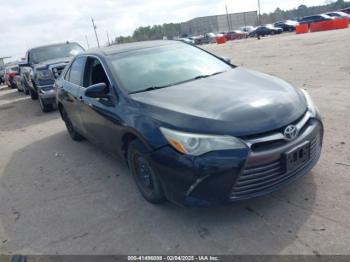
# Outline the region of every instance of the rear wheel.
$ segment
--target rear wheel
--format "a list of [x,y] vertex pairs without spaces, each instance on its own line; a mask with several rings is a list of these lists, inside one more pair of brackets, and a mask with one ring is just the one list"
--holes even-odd
[[154,204],[158,204],[164,202],[166,199],[160,182],[153,168],[152,168],[147,156],[148,152],[146,148],[140,141],[136,139],[131,142],[128,148],[128,162],[130,170],[138,188],[144,198],[148,201]]
[[62,118],[65,123],[67,130],[69,134],[72,139],[72,140],[76,141],[80,141],[84,139],[85,138],[76,131],[75,130],[71,121],[67,113],[64,108],[62,108],[60,109]]
[[37,100],[38,99],[38,95],[37,92],[36,92],[30,88],[29,91],[30,95],[32,100]]

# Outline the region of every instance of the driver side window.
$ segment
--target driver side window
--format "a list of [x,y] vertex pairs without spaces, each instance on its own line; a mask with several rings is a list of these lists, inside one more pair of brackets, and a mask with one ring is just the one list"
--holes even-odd
[[109,85],[109,81],[105,71],[100,61],[96,58],[92,57],[88,57],[86,64],[84,77],[84,81],[83,85],[85,88],[92,85],[100,83],[105,83],[108,87]]

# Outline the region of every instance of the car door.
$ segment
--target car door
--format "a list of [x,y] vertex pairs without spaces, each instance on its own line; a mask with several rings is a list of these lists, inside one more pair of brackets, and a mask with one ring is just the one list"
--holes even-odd
[[[119,154],[120,143],[120,139],[119,135],[121,130],[121,121],[118,115],[117,105],[118,99],[111,82],[105,69],[105,66],[99,58],[91,56],[87,58],[84,76],[84,87],[81,88],[80,95],[81,102],[80,107],[81,116],[83,123],[83,127],[85,131],[85,136],[94,143],[102,147],[106,150],[115,155]],[[93,98],[85,96],[85,90],[90,86],[99,83],[106,83],[108,89],[107,93],[108,97],[104,98]]]
[[75,59],[72,63],[61,81],[62,81],[61,96],[64,103],[64,107],[70,119],[77,131],[83,133],[84,131],[82,125],[82,121],[80,111],[80,90],[83,85],[83,79],[84,71],[86,60],[86,56],[80,56]]

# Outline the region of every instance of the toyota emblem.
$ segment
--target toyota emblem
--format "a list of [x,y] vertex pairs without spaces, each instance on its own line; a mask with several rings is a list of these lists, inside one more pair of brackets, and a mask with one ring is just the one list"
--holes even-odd
[[298,130],[296,126],[294,125],[290,125],[286,127],[284,131],[284,135],[287,140],[292,140],[296,138],[298,134]]

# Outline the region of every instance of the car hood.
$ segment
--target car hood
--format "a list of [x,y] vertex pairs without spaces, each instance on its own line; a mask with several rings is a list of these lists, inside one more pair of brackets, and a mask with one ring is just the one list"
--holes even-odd
[[40,69],[41,68],[48,68],[50,66],[57,64],[66,64],[70,62],[73,57],[72,56],[70,57],[66,57],[54,59],[44,61],[36,65],[36,68]]
[[133,94],[131,98],[139,104],[146,114],[174,128],[187,131],[223,134],[229,134],[240,136],[262,133],[278,129],[293,122],[302,116],[308,110],[305,98],[301,91],[282,80],[275,77],[241,68],[236,68],[224,73],[210,77],[152,91]]

